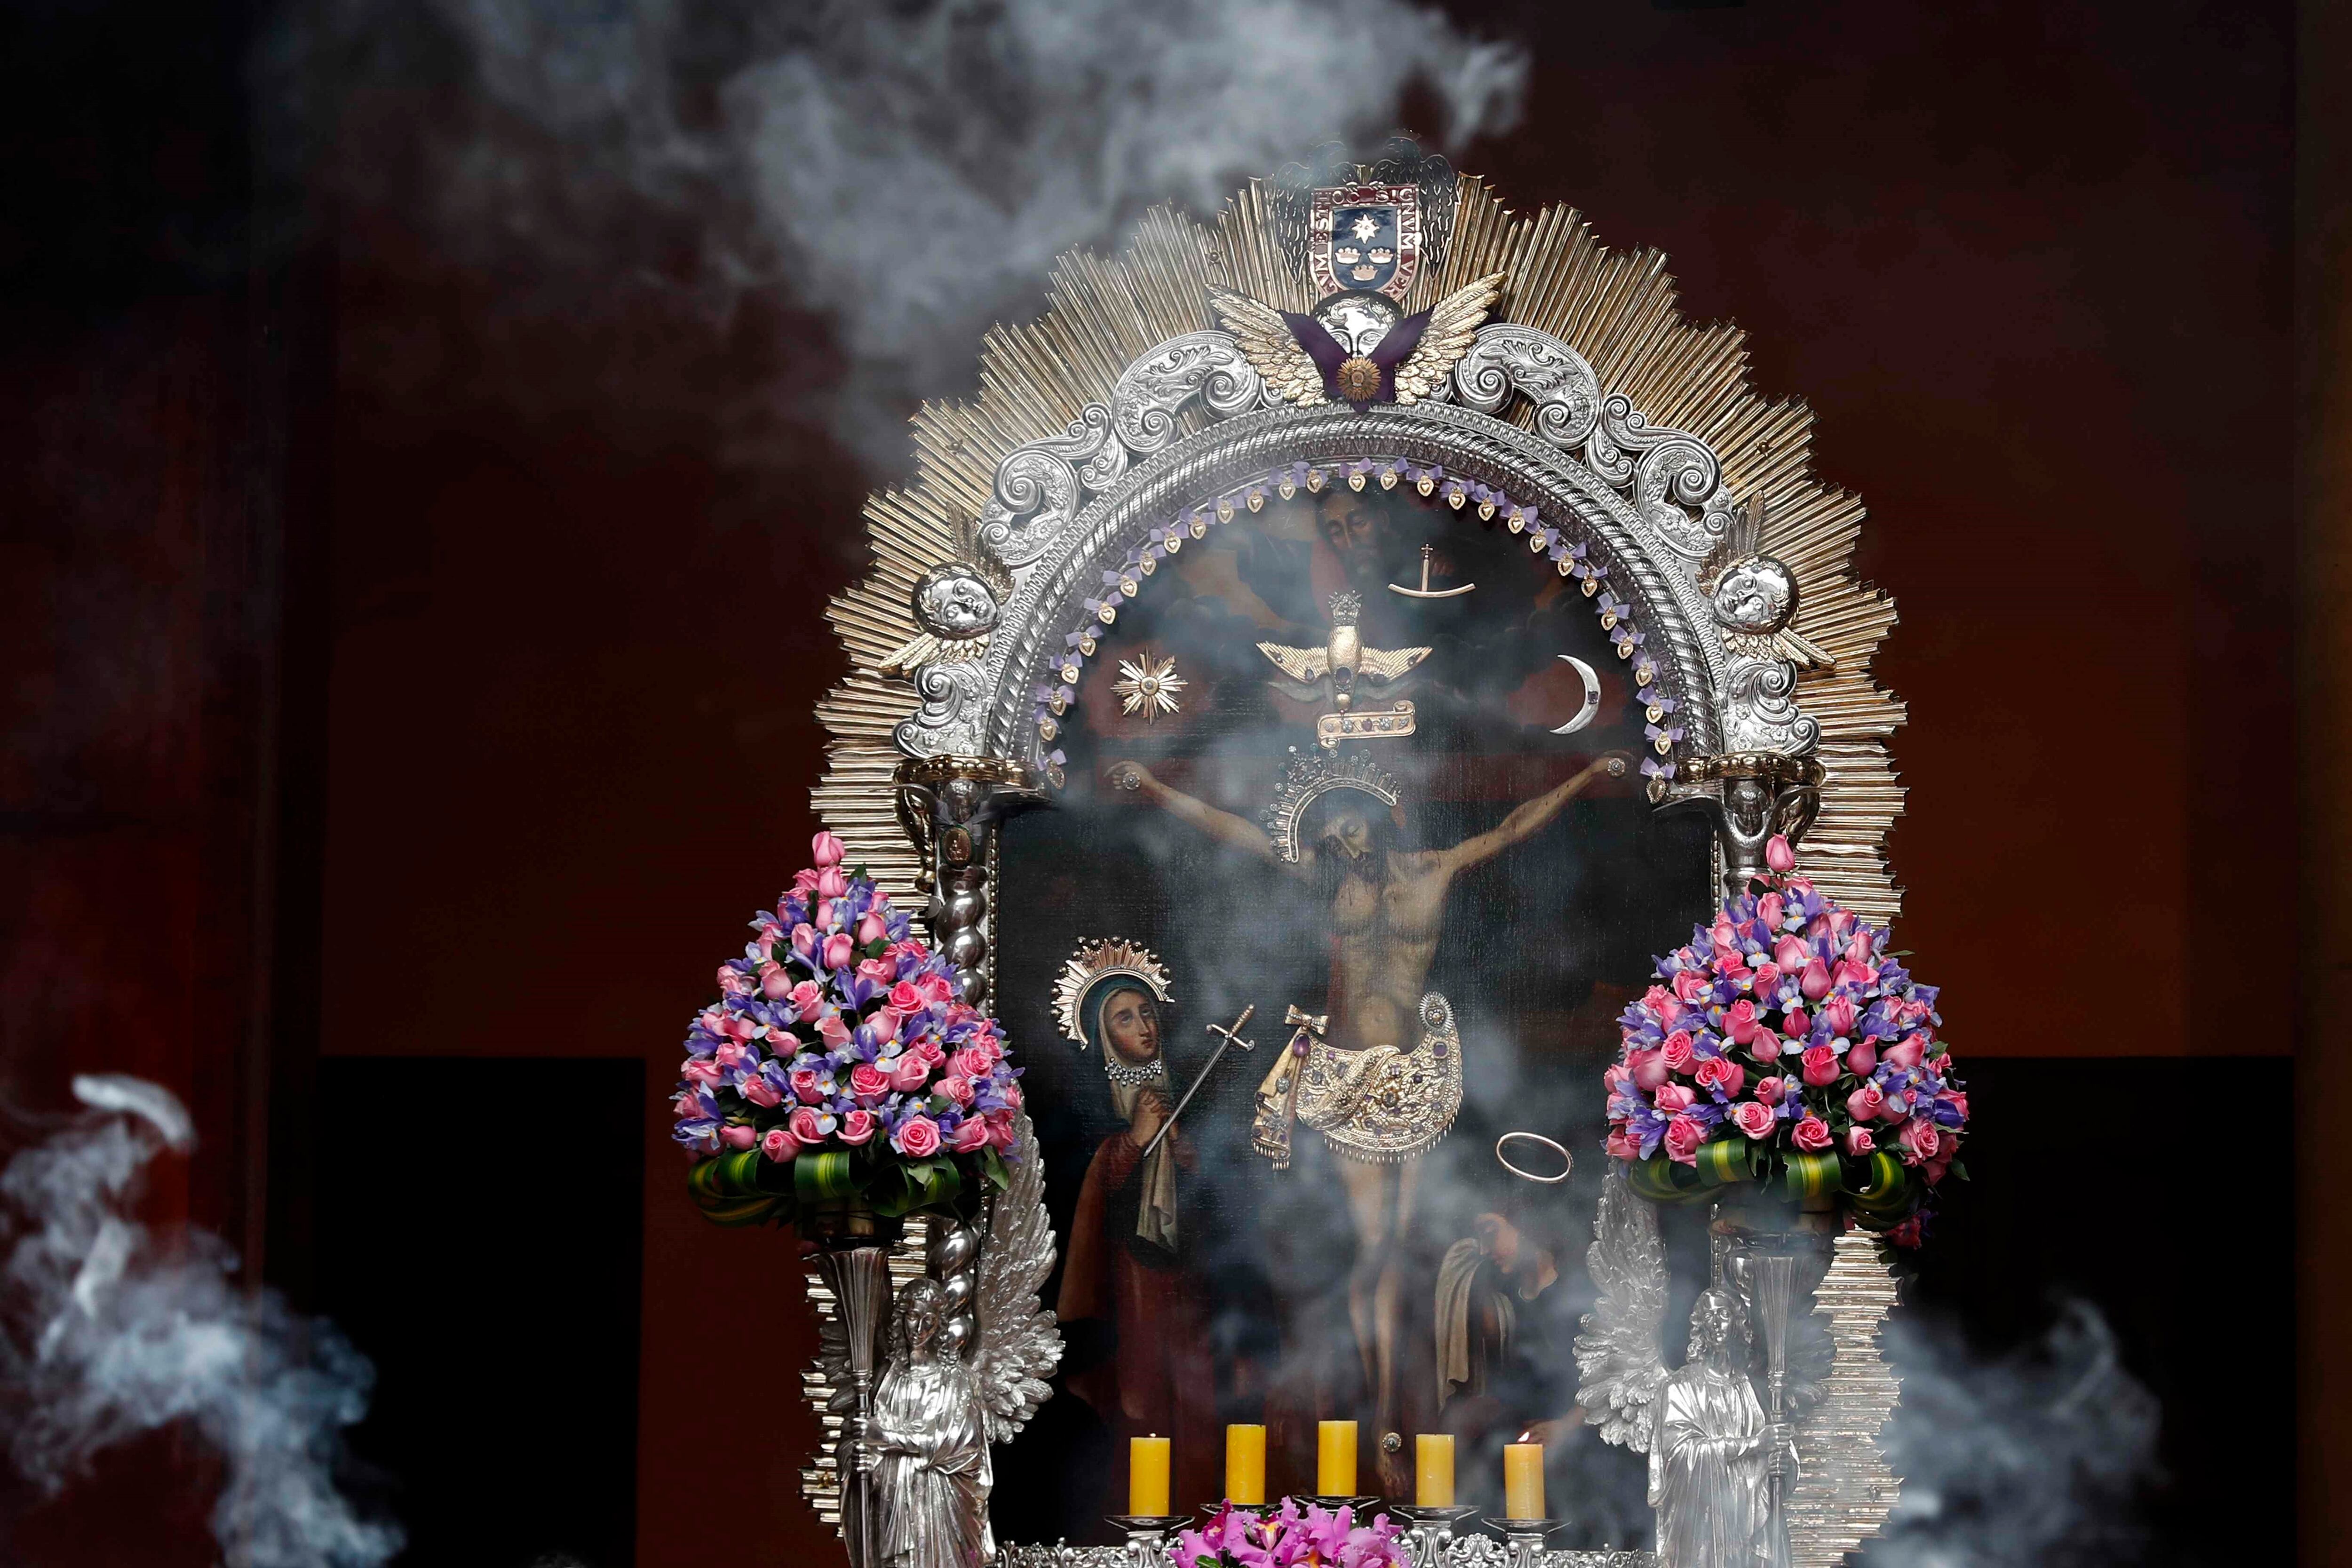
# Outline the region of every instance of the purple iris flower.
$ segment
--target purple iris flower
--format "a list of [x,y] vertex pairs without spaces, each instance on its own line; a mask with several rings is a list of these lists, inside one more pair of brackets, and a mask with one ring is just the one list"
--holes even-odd
[[719,1136],[721,1124],[716,1118],[680,1120],[674,1124],[671,1134],[674,1140],[687,1149],[704,1155],[715,1155],[719,1150]]

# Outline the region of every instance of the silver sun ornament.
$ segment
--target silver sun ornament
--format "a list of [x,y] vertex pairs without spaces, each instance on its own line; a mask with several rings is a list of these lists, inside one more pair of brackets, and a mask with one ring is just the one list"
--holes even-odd
[[1122,700],[1123,712],[1129,717],[1140,713],[1150,723],[1163,712],[1172,714],[1180,709],[1177,695],[1189,682],[1176,673],[1173,658],[1154,658],[1149,649],[1143,649],[1132,659],[1119,660],[1120,679],[1113,684],[1113,691]]

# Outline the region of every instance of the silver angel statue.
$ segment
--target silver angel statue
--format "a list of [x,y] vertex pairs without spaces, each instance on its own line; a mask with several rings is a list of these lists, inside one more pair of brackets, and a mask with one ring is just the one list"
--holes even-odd
[[877,1562],[888,1568],[974,1568],[995,1554],[985,1512],[992,1473],[977,1376],[951,1350],[942,1354],[941,1331],[947,1314],[946,1290],[938,1281],[924,1277],[909,1283],[900,1293],[892,1325],[888,1362],[877,1391],[869,1433],[859,1461],[873,1476],[875,1496],[872,1537]]
[[[856,1463],[870,1477],[874,1502],[867,1532],[872,1558],[859,1568],[978,1568],[996,1555],[987,1509],[992,1478],[989,1446],[1013,1437],[1036,1412],[1062,1349],[1053,1314],[1039,1308],[1038,1290],[1054,1260],[1054,1238],[1044,1207],[1042,1170],[1026,1117],[1023,1118],[1010,1187],[991,1204],[986,1238],[978,1252],[971,1324],[957,1321],[971,1277],[953,1266],[949,1279],[918,1278],[901,1288],[892,1321],[890,1343]],[[970,1258],[969,1247],[933,1247],[934,1263]]]
[[1621,1170],[1612,1170],[1604,1185],[1588,1267],[1601,1295],[1575,1344],[1582,1381],[1579,1399],[1605,1439],[1650,1455],[1648,1500],[1655,1511],[1661,1568],[1756,1568],[1772,1559],[1771,1478],[1792,1473],[1794,1452],[1788,1426],[1767,1422],[1749,1376],[1745,1306],[1738,1291],[1720,1280],[1702,1292],[1693,1316],[1688,1360],[1672,1374],[1664,1367],[1661,1339],[1669,1279],[1654,1207],[1633,1193]]
[[1690,1352],[1683,1367],[1664,1379],[1659,1391],[1650,1450],[1648,1500],[1657,1512],[1657,1552],[1664,1568],[1751,1568],[1772,1559],[1770,1479],[1790,1475],[1795,1457],[1787,1425],[1768,1423],[1747,1371],[1745,1316],[1738,1297],[1728,1289],[1712,1287],[1701,1293],[1692,1318]]

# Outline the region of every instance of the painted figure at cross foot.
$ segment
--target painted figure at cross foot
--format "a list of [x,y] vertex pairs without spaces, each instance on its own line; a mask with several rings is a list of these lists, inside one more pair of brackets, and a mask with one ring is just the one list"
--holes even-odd
[[1070,1227],[1055,1312],[1065,1326],[1100,1322],[1110,1329],[1108,1358],[1070,1371],[1066,1386],[1093,1407],[1120,1442],[1138,1434],[1171,1436],[1181,1496],[1211,1495],[1219,1436],[1214,1403],[1215,1363],[1209,1345],[1207,1294],[1190,1267],[1179,1180],[1199,1167],[1197,1145],[1170,1118],[1176,1103],[1164,1053],[1163,1005],[1171,1000],[1169,973],[1152,952],[1114,937],[1086,941],[1067,962],[1056,988],[1056,1014],[1066,1037],[1100,1058],[1114,1113],[1124,1126],[1100,1140],[1086,1170]]
[[1579,1294],[1563,1279],[1563,1265],[1573,1266],[1559,1240],[1550,1197],[1514,1194],[1496,1207],[1475,1215],[1467,1236],[1449,1247],[1437,1272],[1433,1315],[1440,1429],[1455,1436],[1462,1455],[1475,1457],[1468,1468],[1488,1481],[1500,1474],[1502,1447],[1511,1441],[1532,1441],[1545,1446],[1547,1466],[1559,1465],[1574,1454],[1580,1423],[1573,1349]]
[[[1344,758],[1294,756],[1264,827],[1167,785],[1133,761],[1110,765],[1110,782],[1227,846],[1261,857],[1315,888],[1328,908],[1332,955],[1325,1016],[1289,1010],[1297,1033],[1260,1085],[1255,1143],[1279,1169],[1287,1165],[1292,1121],[1303,1121],[1322,1134],[1338,1161],[1358,1245],[1348,1292],[1349,1318],[1378,1432],[1397,1429],[1399,1338],[1406,1285],[1402,1247],[1412,1222],[1418,1157],[1445,1135],[1461,1106],[1464,1068],[1451,1008],[1443,995],[1424,990],[1456,878],[1539,833],[1597,779],[1623,775],[1631,759],[1612,752],[1511,812],[1495,827],[1442,849],[1413,850],[1398,847],[1402,796],[1395,781],[1361,752]],[[1379,1463],[1383,1488],[1401,1493],[1410,1481],[1409,1464],[1383,1447]]]

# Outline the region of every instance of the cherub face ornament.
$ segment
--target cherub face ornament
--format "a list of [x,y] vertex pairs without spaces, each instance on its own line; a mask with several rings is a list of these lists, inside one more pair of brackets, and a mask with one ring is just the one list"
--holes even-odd
[[926,627],[942,637],[971,637],[992,629],[998,620],[999,609],[992,591],[972,568],[959,563],[935,568],[919,585],[914,596],[918,616]]
[[1769,635],[1786,626],[1796,611],[1796,584],[1787,565],[1769,556],[1752,555],[1732,563],[1718,579],[1711,596],[1714,614],[1726,630],[1747,635]]

